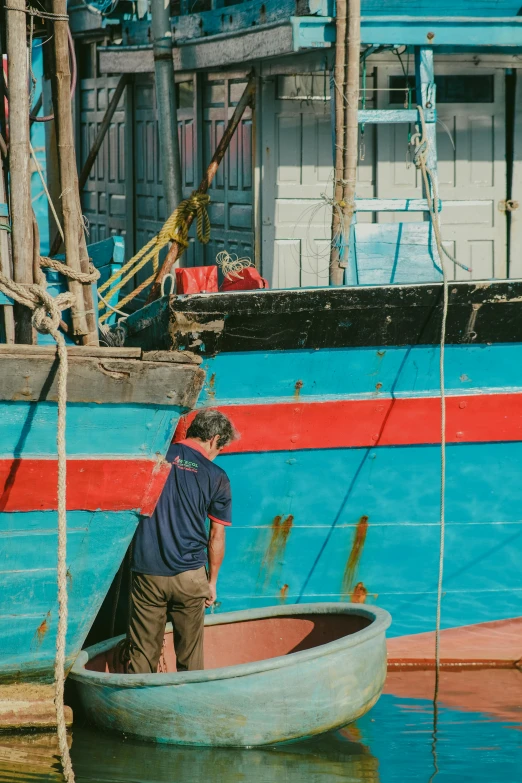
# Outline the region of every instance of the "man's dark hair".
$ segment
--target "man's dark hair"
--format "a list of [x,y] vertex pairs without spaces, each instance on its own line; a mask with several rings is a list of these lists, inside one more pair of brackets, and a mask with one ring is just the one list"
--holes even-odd
[[237,439],[238,435],[229,419],[224,414],[217,410],[213,409],[205,409],[198,412],[188,429],[187,434],[187,438],[197,438],[205,442],[216,436],[219,436],[217,443],[220,449]]

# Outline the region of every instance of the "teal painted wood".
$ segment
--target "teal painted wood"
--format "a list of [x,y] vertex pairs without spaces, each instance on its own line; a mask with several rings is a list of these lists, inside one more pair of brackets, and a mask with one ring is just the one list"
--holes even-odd
[[9,217],[9,210],[8,205],[4,203],[0,203],[0,217]]
[[431,223],[357,224],[356,229],[356,248],[358,279],[359,285],[377,285],[419,282],[433,282],[441,280],[442,274]]
[[[100,272],[100,278],[97,283],[97,288],[102,285],[116,272],[122,267],[125,261],[125,245],[123,237],[119,236],[113,236],[101,241],[93,244],[88,247],[89,256],[93,264]],[[117,307],[121,292],[118,291],[106,301],[113,307]],[[107,320],[108,325],[116,323],[118,316],[113,311]],[[115,283],[120,279],[117,277]]]
[[[0,594],[0,683],[29,678],[44,681],[52,681],[58,616],[56,570],[57,530],[57,513],[53,511],[39,512],[0,513],[0,579],[2,586]],[[134,512],[102,512],[69,511],[67,515],[68,553],[67,557],[69,610],[66,651],[69,667],[78,653],[129,545],[140,516]]]
[[418,0],[413,4],[407,0],[361,0],[362,12],[365,16],[390,14],[397,15],[433,16],[434,10],[441,17],[475,16],[479,14],[484,17],[517,16],[521,3],[517,0],[468,0],[440,0],[435,4],[430,0]]
[[[100,280],[92,285],[94,302],[98,303],[97,287],[103,284],[124,263],[125,249],[123,237],[115,236],[87,246],[89,257],[94,265],[100,272]],[[67,285],[63,275],[51,269],[43,269],[47,282],[47,290],[53,297],[67,290]],[[37,343],[42,345],[55,343],[50,335],[39,335]],[[71,328],[70,311],[65,311],[62,316],[65,323]],[[119,297],[119,292],[110,299],[111,306],[116,307]],[[65,339],[68,344],[75,344],[69,335],[65,334]],[[65,256],[57,255],[56,259],[65,263]],[[109,319],[109,323],[115,322],[117,316],[113,314]],[[99,312],[96,305],[95,314]]]
[[212,670],[169,674],[129,675],[103,673],[86,670],[84,665],[95,656],[112,648],[119,639],[106,641],[81,653],[71,672],[88,718],[101,728],[116,731],[148,741],[191,745],[240,746],[266,745],[313,736],[349,723],[366,713],[380,697],[386,675],[386,654],[385,633],[391,622],[389,613],[375,607],[367,608],[357,604],[322,603],[287,607],[282,606],[206,616],[206,626],[279,616],[304,616],[312,614],[355,614],[372,620],[367,628],[333,642],[307,650],[267,660]]
[[[199,389],[186,374],[186,366],[168,362],[157,363],[128,358],[117,359],[118,350],[108,351],[107,361],[100,355],[104,350],[83,348],[71,352],[68,383],[67,430],[68,482],[68,571],[69,619],[66,651],[70,665],[78,654],[126,551],[139,520],[139,511],[150,496],[153,504],[162,488],[149,482],[131,499],[133,463],[148,464],[153,476],[157,474],[182,410],[195,405]],[[0,359],[0,378],[3,382],[0,404],[0,465],[2,472],[0,500],[0,682],[29,679],[52,681],[57,628],[57,591],[56,572],[57,542],[56,477],[48,481],[41,477],[56,461],[57,404],[52,401],[52,389],[46,379],[53,378],[53,350],[15,346],[13,359],[8,350]],[[177,390],[186,397],[186,405],[168,404],[169,398],[174,404]],[[144,404],[131,402],[142,384]],[[121,503],[111,506],[118,485],[121,489]],[[80,461],[88,468],[75,473],[73,463]],[[166,384],[165,394],[158,400],[158,385]],[[107,475],[117,477],[106,484],[105,495],[102,488]],[[86,475],[99,464],[99,474]],[[40,467],[26,468],[30,462],[40,463]],[[112,471],[116,464],[122,473]],[[34,394],[38,401],[28,402]],[[15,391],[21,383],[21,395]],[[15,392],[9,386],[12,378]]]
[[[86,455],[109,456],[133,456],[147,457],[166,452],[182,409],[177,406],[172,407],[155,405],[78,403],[70,402],[67,407],[67,426],[66,430],[67,452],[69,457]],[[0,445],[0,457],[44,456],[56,453],[57,404],[45,401],[38,403],[3,401],[1,410]]]
[[[356,212],[378,212],[382,211],[399,212],[428,212],[428,207],[426,199],[406,198],[392,198],[388,199],[376,198],[355,198]],[[439,201],[439,212],[442,208],[442,202]]]
[[12,305],[14,304],[14,300],[13,300],[2,292],[0,292],[0,305]]
[[[232,7],[228,5],[225,9],[223,2],[215,4],[213,9],[199,13],[188,13],[172,18],[172,26],[173,38],[180,41],[196,38],[227,34],[261,25],[272,24],[280,20],[287,21],[296,11],[296,0],[279,0],[279,2],[266,2],[266,0],[251,0],[246,2],[237,3]],[[333,10],[333,0],[309,0],[307,10],[310,16],[331,17]]]
[[[435,17],[391,16],[363,17],[361,25],[361,41],[365,46],[377,42],[382,45],[432,45],[436,47],[449,46],[466,49],[478,47],[489,49],[505,49],[512,52],[522,50],[522,17],[464,17],[460,18],[439,16]],[[335,42],[335,19],[330,17],[306,17],[294,16],[290,19],[293,30],[293,51],[317,48],[330,48]]]

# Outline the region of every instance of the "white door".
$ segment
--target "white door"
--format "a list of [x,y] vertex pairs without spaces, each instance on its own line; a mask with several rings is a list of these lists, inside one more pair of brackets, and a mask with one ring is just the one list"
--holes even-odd
[[[438,168],[440,195],[443,202],[441,220],[444,243],[452,255],[472,270],[469,274],[457,266],[452,272],[456,279],[481,279],[506,277],[506,217],[498,208],[506,197],[504,70],[491,68],[462,69],[460,65],[437,64],[435,59],[435,71],[437,83],[437,113],[439,121],[437,128]],[[420,175],[408,159],[408,125],[379,125],[378,130],[377,186],[376,195],[382,198],[421,195]],[[404,76],[399,64],[378,67],[378,100],[380,108],[396,108],[403,105],[406,96]],[[406,220],[421,220],[422,216],[397,213],[379,213],[378,222],[402,222]]]
[[[261,195],[262,233],[262,270],[272,287],[283,288],[328,285],[329,273],[331,222],[331,208],[322,195],[331,197],[333,172],[332,129],[329,74],[319,73],[275,77],[264,81],[261,111],[262,187]],[[363,156],[359,166],[357,196],[372,198],[374,185],[374,128],[368,127],[365,132]],[[359,222],[371,220],[371,215],[360,215]]]
[[[321,194],[332,195],[333,157],[329,82],[326,73],[271,77],[264,82],[261,110],[262,178],[261,196],[263,273],[274,288],[328,285],[331,209]],[[443,203],[441,218],[443,238],[448,251],[472,271],[468,273],[458,267],[451,271],[456,279],[481,279],[506,277],[506,218],[499,206],[506,196],[504,70],[477,68],[473,70],[436,63],[436,76],[439,84],[437,109],[440,122],[437,127],[440,193]],[[359,163],[357,194],[359,198],[382,198],[421,197],[420,175],[411,161],[408,146],[408,125],[366,125]],[[380,64],[367,77],[366,108],[386,108],[404,106],[404,78],[400,64]],[[357,222],[423,222],[422,213],[358,213]]]

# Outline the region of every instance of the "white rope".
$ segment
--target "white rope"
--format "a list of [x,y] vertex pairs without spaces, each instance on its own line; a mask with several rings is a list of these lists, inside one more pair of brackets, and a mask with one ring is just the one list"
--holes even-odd
[[247,257],[240,258],[235,254],[230,254],[225,250],[218,252],[216,259],[216,264],[220,267],[223,274],[226,277],[230,280],[234,277],[240,279],[242,270],[253,265],[251,259]]
[[42,284],[21,285],[0,273],[0,291],[33,310],[32,323],[39,332],[51,335],[56,342],[59,361],[57,377],[58,403],[57,443],[58,461],[58,546],[57,569],[58,593],[58,623],[54,672],[55,682],[55,703],[58,739],[64,777],[67,783],[74,783],[75,779],[68,747],[64,705],[65,657],[68,606],[66,557],[67,551],[66,482],[66,443],[65,438],[67,390],[68,356],[64,337],[59,331],[62,310],[71,307],[76,301],[75,296],[68,292],[52,298]]
[[[448,278],[443,256],[444,254],[454,262],[459,264],[442,246],[439,217],[439,200],[435,177],[429,169],[426,160],[429,147],[429,143],[423,109],[419,105],[418,109],[421,122],[421,132],[416,134],[412,138],[417,140],[414,160],[416,165],[422,172],[426,197],[428,204],[429,212],[435,235],[443,277],[443,305],[440,344],[439,375],[440,381],[441,419],[441,467],[440,512],[439,565],[438,571],[435,640],[435,675],[434,702],[436,706],[439,692],[441,609],[444,567],[445,535],[445,495],[446,473],[446,407],[445,384],[445,354],[446,328],[448,308]],[[431,195],[433,191],[433,200]]]

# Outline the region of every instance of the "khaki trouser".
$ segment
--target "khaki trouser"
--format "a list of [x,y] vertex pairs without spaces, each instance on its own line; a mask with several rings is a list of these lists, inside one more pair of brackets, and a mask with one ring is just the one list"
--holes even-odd
[[205,601],[209,596],[209,589],[205,567],[194,570],[190,570],[174,576],[156,576],[134,573],[132,583],[132,605],[128,636],[129,646],[128,673],[155,673],[161,653],[167,616],[173,624],[174,632],[174,643],[178,671],[190,671],[204,669],[203,640]]

